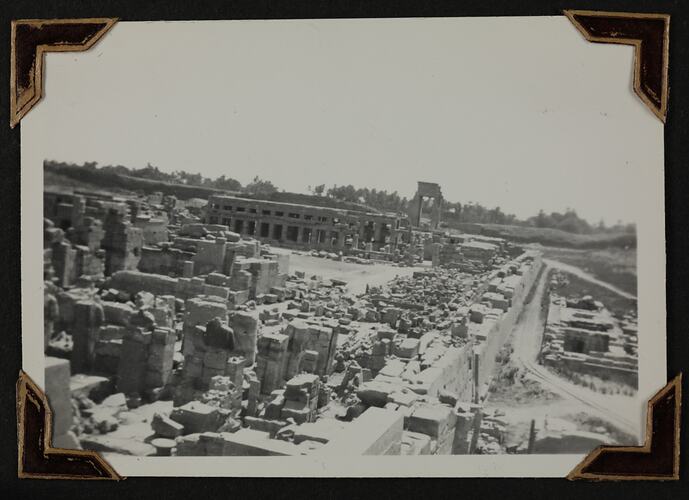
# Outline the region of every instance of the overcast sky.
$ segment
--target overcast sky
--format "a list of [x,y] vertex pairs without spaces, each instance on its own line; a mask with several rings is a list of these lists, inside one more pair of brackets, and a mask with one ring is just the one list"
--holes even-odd
[[86,161],[140,168],[150,162],[164,171],[185,170],[213,177],[224,174],[246,184],[257,174],[285,190],[305,192],[308,185],[350,184],[414,195],[417,180],[440,182],[445,198],[465,203],[473,201],[524,217],[572,207],[593,223],[604,217],[607,223],[636,221],[637,200],[644,195],[644,170],[662,168],[662,125],[631,91],[632,47],[588,43],[563,16],[532,18],[468,18],[448,19],[119,23],[90,52],[47,55],[46,97],[26,118],[21,127],[42,138],[39,147],[45,158],[80,163]]

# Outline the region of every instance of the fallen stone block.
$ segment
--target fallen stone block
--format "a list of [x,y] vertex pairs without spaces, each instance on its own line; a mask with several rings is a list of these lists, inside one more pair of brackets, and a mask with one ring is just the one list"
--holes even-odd
[[391,384],[373,380],[375,381],[366,382],[361,385],[357,391],[357,396],[364,404],[383,408],[389,400],[390,395],[397,390],[397,387]]
[[223,433],[224,443],[223,456],[288,456],[299,455],[301,451],[298,446],[292,443],[276,439],[270,439],[268,433],[249,429],[243,429],[231,434]]
[[305,440],[314,441],[325,444],[337,437],[340,433],[344,431],[350,423],[338,421],[334,419],[323,418],[314,422],[301,424],[303,425],[293,426],[293,443],[298,444]]
[[166,438],[173,439],[183,434],[184,428],[182,424],[171,419],[170,418],[159,413],[155,413],[152,419],[151,424],[152,429],[158,436]]
[[99,401],[104,397],[111,392],[112,385],[109,378],[95,375],[77,374],[71,376],[69,384],[70,391],[73,396],[83,395],[95,401]]
[[422,404],[414,408],[410,416],[405,419],[405,425],[408,430],[425,434],[437,440],[442,438],[455,427],[457,418],[453,411],[453,408],[448,406],[439,404],[435,405],[426,404]]
[[83,449],[101,452],[108,452],[126,455],[143,456],[150,456],[155,455],[156,451],[155,447],[149,444],[128,438],[119,438],[108,435],[90,434],[81,434],[80,439]]
[[419,351],[419,346],[420,342],[419,339],[407,338],[397,345],[394,353],[397,357],[408,359],[417,358]]
[[205,456],[206,454],[204,443],[200,441],[201,433],[195,433],[177,437],[175,441],[176,443],[176,456]]
[[390,359],[386,364],[379,372],[378,375],[394,378],[399,377],[404,371],[406,367],[406,363],[400,360],[396,359]]
[[403,431],[401,454],[406,456],[427,455],[431,455],[431,438],[425,434],[408,431]]
[[244,421],[250,429],[256,430],[268,433],[269,437],[272,438],[283,428],[289,424],[287,422],[279,420],[273,420],[262,418],[247,416]]
[[101,407],[113,407],[117,408],[118,407],[123,408],[127,406],[127,400],[124,393],[116,393],[109,396],[104,399],[100,404]]
[[370,407],[334,438],[314,453],[320,456],[338,456],[385,455],[397,455],[401,454],[404,415],[399,412]]
[[184,405],[174,409],[171,413],[169,418],[184,426],[184,432],[189,434],[194,433],[215,432],[222,423],[222,417],[218,408],[214,407],[196,401],[192,401]]

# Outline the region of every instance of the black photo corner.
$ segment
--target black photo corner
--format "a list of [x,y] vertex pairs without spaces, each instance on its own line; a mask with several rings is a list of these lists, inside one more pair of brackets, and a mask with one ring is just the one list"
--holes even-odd
[[[5,90],[0,95],[2,115],[0,158],[4,175],[0,185],[4,222],[1,240],[4,288],[0,309],[3,328],[0,354],[3,389],[0,393],[0,459],[2,484],[12,498],[49,498],[97,497],[102,499],[127,497],[156,498],[220,497],[224,496],[286,498],[302,497],[395,499],[401,496],[446,497],[459,495],[474,498],[513,498],[556,497],[565,499],[598,498],[642,499],[655,498],[683,498],[689,490],[687,458],[687,380],[689,376],[688,308],[689,296],[689,232],[685,229],[689,215],[689,119],[689,5],[680,1],[607,0],[561,1],[534,0],[529,2],[458,0],[307,1],[198,0],[194,2],[117,0],[83,1],[43,1],[13,0],[1,6],[0,37],[4,42],[0,57]],[[668,73],[669,90],[665,101],[655,100],[656,115],[664,117],[664,161],[667,333],[667,383],[683,373],[679,480],[603,481],[560,478],[375,478],[130,477],[117,481],[106,481],[19,479],[18,472],[17,380],[22,368],[22,315],[41,314],[28,300],[22,303],[21,276],[22,259],[21,252],[20,153],[22,123],[10,128],[10,55],[11,21],[22,19],[54,19],[115,18],[121,21],[233,20],[254,19],[315,19],[518,16],[561,16],[568,10],[664,14],[670,15]],[[669,419],[672,409],[662,408],[657,411]]]

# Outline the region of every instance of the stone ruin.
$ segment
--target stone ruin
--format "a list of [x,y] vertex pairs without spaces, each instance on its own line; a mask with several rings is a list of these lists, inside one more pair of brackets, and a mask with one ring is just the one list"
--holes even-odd
[[[134,454],[221,455],[383,454],[408,455],[476,453],[480,435],[489,435],[493,420],[482,411],[481,402],[492,373],[496,349],[500,348],[540,267],[539,257],[526,255],[511,262],[491,258],[488,268],[471,273],[449,266],[420,271],[353,297],[344,282],[289,271],[288,256],[277,254],[246,234],[232,233],[227,225],[192,222],[169,207],[167,234],[147,222],[160,216],[144,203],[126,205],[134,212],[107,210],[102,223],[78,201],[70,210],[60,207],[63,224],[68,213],[72,225],[66,231],[47,220],[45,226],[45,292],[44,315],[47,353],[64,358],[46,366],[55,379],[48,392],[51,403],[60,413],[59,439],[74,445]],[[140,407],[154,409],[148,437],[118,438]],[[440,192],[420,184],[419,201],[430,193],[441,200]]]
[[416,193],[410,203],[408,212],[412,227],[421,227],[422,212],[425,198],[432,200],[432,208],[430,229],[438,229],[441,219],[443,198],[440,186],[435,183],[425,182],[419,181]]

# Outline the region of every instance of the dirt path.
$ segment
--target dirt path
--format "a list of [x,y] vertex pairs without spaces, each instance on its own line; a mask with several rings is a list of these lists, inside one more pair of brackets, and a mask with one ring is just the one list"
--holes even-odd
[[[635,398],[620,396],[603,395],[571,383],[559,377],[536,362],[544,331],[545,319],[541,311],[541,306],[546,284],[547,273],[552,261],[547,261],[543,272],[531,301],[524,306],[525,310],[515,328],[513,334],[514,360],[523,367],[546,388],[566,399],[574,399],[608,419],[622,430],[636,436],[640,433],[640,417],[639,406]],[[639,415],[637,420],[633,419],[634,414]]]
[[550,267],[558,269],[574,275],[582,279],[590,282],[601,287],[603,287],[621,296],[629,299],[636,300],[636,296],[618,288],[611,284],[600,280],[596,278],[592,275],[575,266],[563,263],[555,260],[547,259],[543,259],[543,262]]

